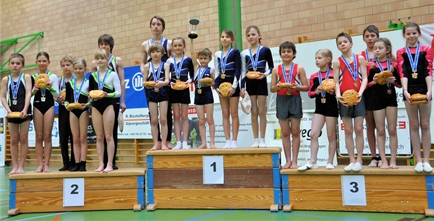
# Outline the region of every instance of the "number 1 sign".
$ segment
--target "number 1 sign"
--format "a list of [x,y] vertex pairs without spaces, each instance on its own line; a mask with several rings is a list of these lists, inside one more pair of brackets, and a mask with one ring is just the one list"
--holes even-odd
[[203,184],[224,184],[224,173],[223,156],[203,156]]

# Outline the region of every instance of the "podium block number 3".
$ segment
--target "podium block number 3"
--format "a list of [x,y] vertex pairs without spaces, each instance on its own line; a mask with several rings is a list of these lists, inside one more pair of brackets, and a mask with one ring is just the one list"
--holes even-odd
[[65,178],[63,181],[63,207],[82,206],[84,206],[84,178]]
[[224,184],[224,171],[223,156],[203,156],[203,184]]
[[366,199],[366,195],[365,182],[364,175],[342,175],[341,177],[342,195],[343,205],[346,206],[366,206],[367,204]]

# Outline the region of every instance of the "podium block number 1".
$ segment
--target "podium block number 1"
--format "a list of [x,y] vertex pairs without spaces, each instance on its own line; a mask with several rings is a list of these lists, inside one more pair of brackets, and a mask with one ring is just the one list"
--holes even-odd
[[224,171],[223,156],[203,156],[203,184],[224,184]]

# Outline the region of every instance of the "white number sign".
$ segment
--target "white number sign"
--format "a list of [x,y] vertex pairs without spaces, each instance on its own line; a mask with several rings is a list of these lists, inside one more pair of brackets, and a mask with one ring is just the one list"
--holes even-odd
[[64,178],[63,181],[63,207],[82,206],[84,206],[84,178]]
[[365,206],[367,205],[366,201],[366,197],[365,180],[364,175],[342,175],[341,178],[342,193],[342,197],[343,205],[346,206]]
[[223,156],[203,156],[203,184],[224,184],[224,173]]

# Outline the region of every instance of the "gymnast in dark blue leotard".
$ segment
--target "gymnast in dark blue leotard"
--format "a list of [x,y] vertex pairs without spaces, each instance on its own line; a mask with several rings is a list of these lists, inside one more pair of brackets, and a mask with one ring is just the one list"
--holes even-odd
[[[108,69],[108,57],[106,52],[104,49],[100,49],[95,55],[95,59],[97,66],[97,71],[92,73],[89,79],[89,91],[96,90],[104,91],[103,95],[99,98],[94,100],[92,104],[92,122],[97,138],[97,147],[99,166],[94,172],[109,172],[113,170],[114,145],[113,134],[114,119],[115,117],[114,106],[121,94],[121,90],[120,81],[118,75]],[[106,166],[104,169],[104,137],[105,137],[107,144],[108,161]]]
[[[34,100],[33,103],[34,107],[33,111],[36,136],[36,153],[39,165],[36,172],[51,172],[49,165],[51,155],[52,143],[51,136],[52,138],[52,130],[54,118],[54,102],[57,98],[59,94],[58,79],[56,75],[48,71],[48,66],[50,62],[48,53],[44,52],[39,52],[36,57],[36,61],[39,71],[38,73],[32,75],[32,79]],[[47,87],[44,89],[40,88],[35,84],[35,80],[40,73],[46,73],[50,79],[47,82]],[[41,146],[44,142],[44,147]]]
[[[91,105],[91,100],[90,102],[88,97],[89,87],[89,80],[85,78],[86,62],[84,59],[80,58],[75,60],[73,64],[74,76],[66,85],[66,95],[64,105],[68,111],[70,111],[69,119],[73,140],[75,166],[70,170],[71,172],[80,171],[86,171],[86,163],[88,146],[87,145],[87,131],[89,115],[88,109]],[[77,108],[72,108],[68,105],[72,103],[78,103],[82,105]]]

